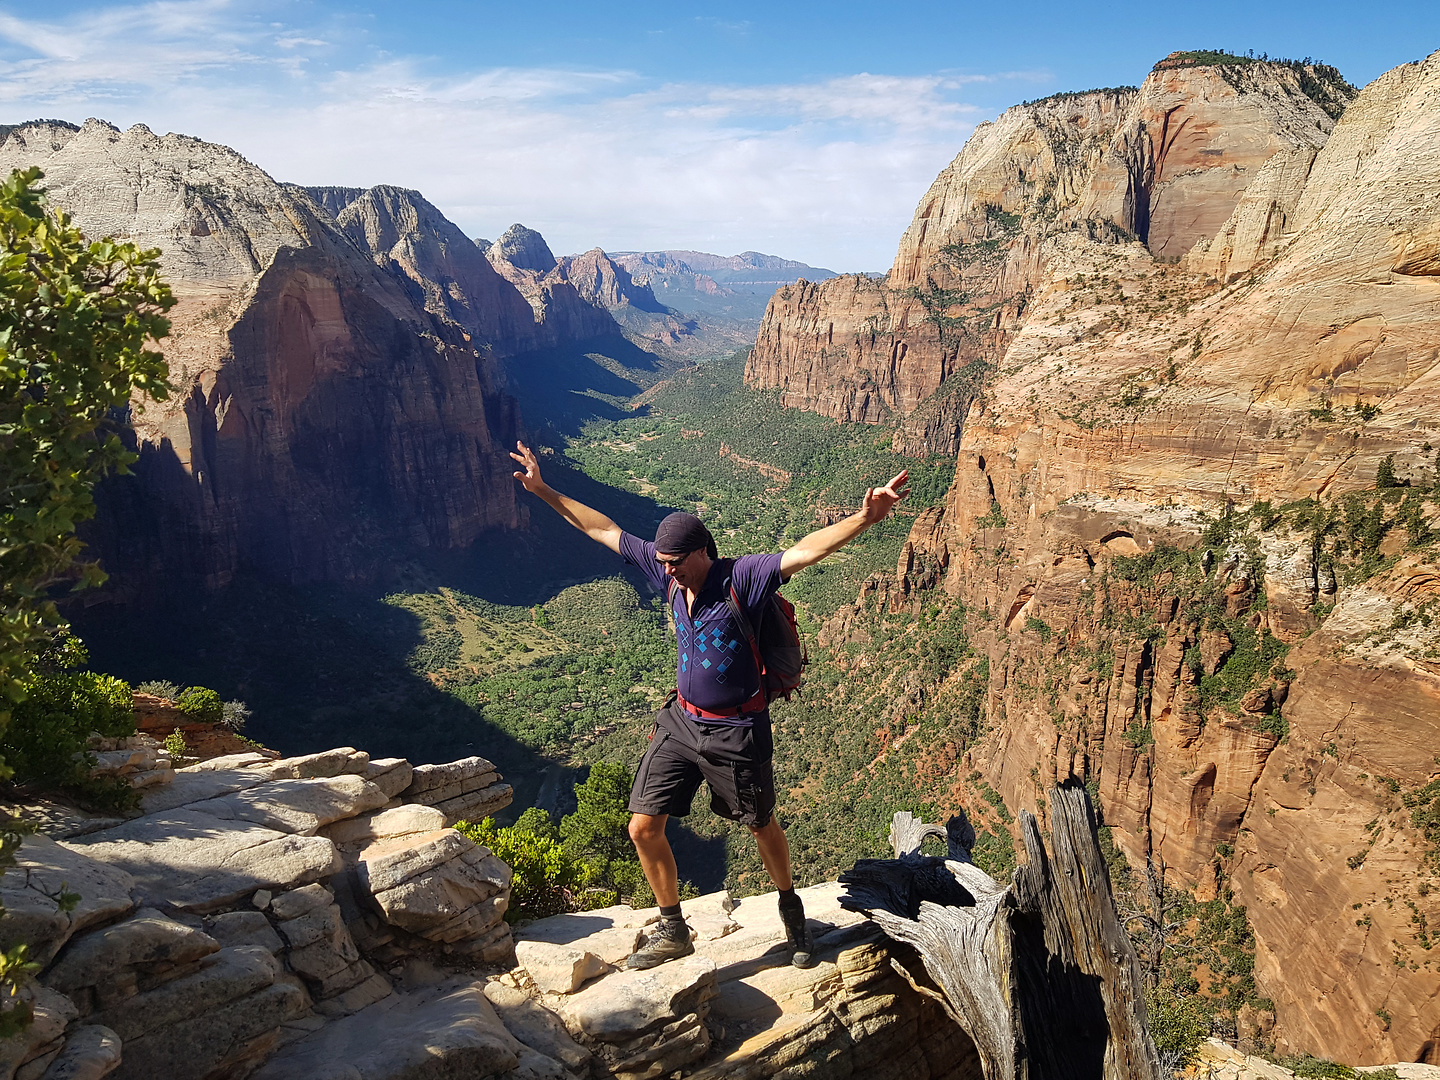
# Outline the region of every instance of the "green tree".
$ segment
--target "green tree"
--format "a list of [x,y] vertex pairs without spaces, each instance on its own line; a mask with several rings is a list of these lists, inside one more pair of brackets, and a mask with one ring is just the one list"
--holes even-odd
[[[654,896],[644,876],[628,832],[629,814],[628,803],[632,777],[624,765],[598,761],[591,767],[587,780],[574,786],[578,810],[561,820],[560,831],[566,851],[591,870],[587,884],[613,892],[636,907],[644,907],[654,903]],[[688,883],[682,883],[682,893],[694,894]]]
[[128,684],[115,677],[87,671],[88,655],[80,640],[62,632],[53,645],[41,652],[21,681],[25,697],[14,706],[11,720],[0,739],[0,751],[17,779],[63,787],[93,801],[112,804],[117,795],[130,795],[129,785],[121,781],[119,793],[89,780],[89,769],[94,760],[84,753],[87,739],[93,732],[108,737],[122,737],[135,733],[132,691]]
[[[45,211],[39,169],[15,171],[0,186],[0,735],[10,720],[10,706],[35,688],[32,670],[36,656],[61,623],[49,590],[78,573],[78,587],[104,580],[95,564],[78,564],[82,544],[74,536],[76,524],[94,514],[92,487],[107,471],[124,471],[135,456],[120,442],[118,416],[137,390],[163,401],[170,389],[164,357],[145,346],[169,333],[164,313],[175,301],[159,275],[158,252],[104,239],[89,243],[64,215]],[[0,954],[0,1036],[13,1035],[29,1023],[32,1012],[20,992],[35,968],[21,943]],[[27,828],[15,817],[0,814],[0,870],[10,865]],[[59,911],[70,910],[78,898],[63,890],[54,898]],[[11,770],[0,761],[0,776]]]
[[169,333],[169,321],[163,315],[175,302],[158,269],[159,252],[104,238],[90,243],[64,214],[45,210],[40,169],[15,171],[0,186],[0,725],[8,719],[8,705],[24,695],[24,676],[37,650],[60,620],[49,592],[58,584],[78,575],[77,588],[104,580],[97,564],[80,562],[81,545],[74,535],[76,524],[94,514],[93,485],[110,471],[123,472],[136,456],[121,444],[119,417],[137,390],[162,401],[170,390],[164,357],[146,346]]

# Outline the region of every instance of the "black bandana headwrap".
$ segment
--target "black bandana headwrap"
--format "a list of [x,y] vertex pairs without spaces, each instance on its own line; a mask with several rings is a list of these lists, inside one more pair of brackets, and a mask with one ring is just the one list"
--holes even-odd
[[668,555],[686,555],[693,551],[704,549],[711,560],[719,558],[713,535],[698,517],[684,512],[676,512],[669,515],[660,523],[655,536],[655,546],[658,553]]

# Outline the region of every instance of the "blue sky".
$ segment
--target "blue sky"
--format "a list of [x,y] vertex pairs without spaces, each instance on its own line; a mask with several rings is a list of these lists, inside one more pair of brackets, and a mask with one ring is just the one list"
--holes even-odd
[[541,230],[557,251],[692,248],[728,253],[753,248],[843,270],[884,270],[921,194],[977,124],[1019,101],[1062,90],[1139,83],[1154,62],[1174,48],[1219,47],[1325,60],[1361,86],[1392,66],[1440,49],[1440,3],[1263,3],[1147,4],[791,3],[462,3],[361,4],[193,0],[116,4],[0,0],[0,124],[39,116],[146,124],[232,145],[282,181],[357,185],[391,183],[418,188],[472,235],[494,236],[516,220]]

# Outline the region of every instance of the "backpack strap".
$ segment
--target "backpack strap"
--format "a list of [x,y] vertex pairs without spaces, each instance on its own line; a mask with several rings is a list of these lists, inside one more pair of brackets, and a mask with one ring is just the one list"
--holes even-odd
[[762,711],[769,705],[764,683],[764,666],[759,647],[757,636],[733,586],[731,579],[727,577],[724,583],[726,600],[750,647],[755,665],[759,687],[756,693],[740,707],[742,713]]

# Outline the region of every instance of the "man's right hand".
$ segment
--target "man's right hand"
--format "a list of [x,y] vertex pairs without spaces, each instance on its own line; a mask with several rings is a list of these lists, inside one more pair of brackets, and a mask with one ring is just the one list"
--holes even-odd
[[519,452],[511,452],[509,456],[522,466],[523,471],[516,471],[513,475],[527,491],[538,495],[546,486],[542,479],[537,459],[533,451],[518,440],[516,445]]

